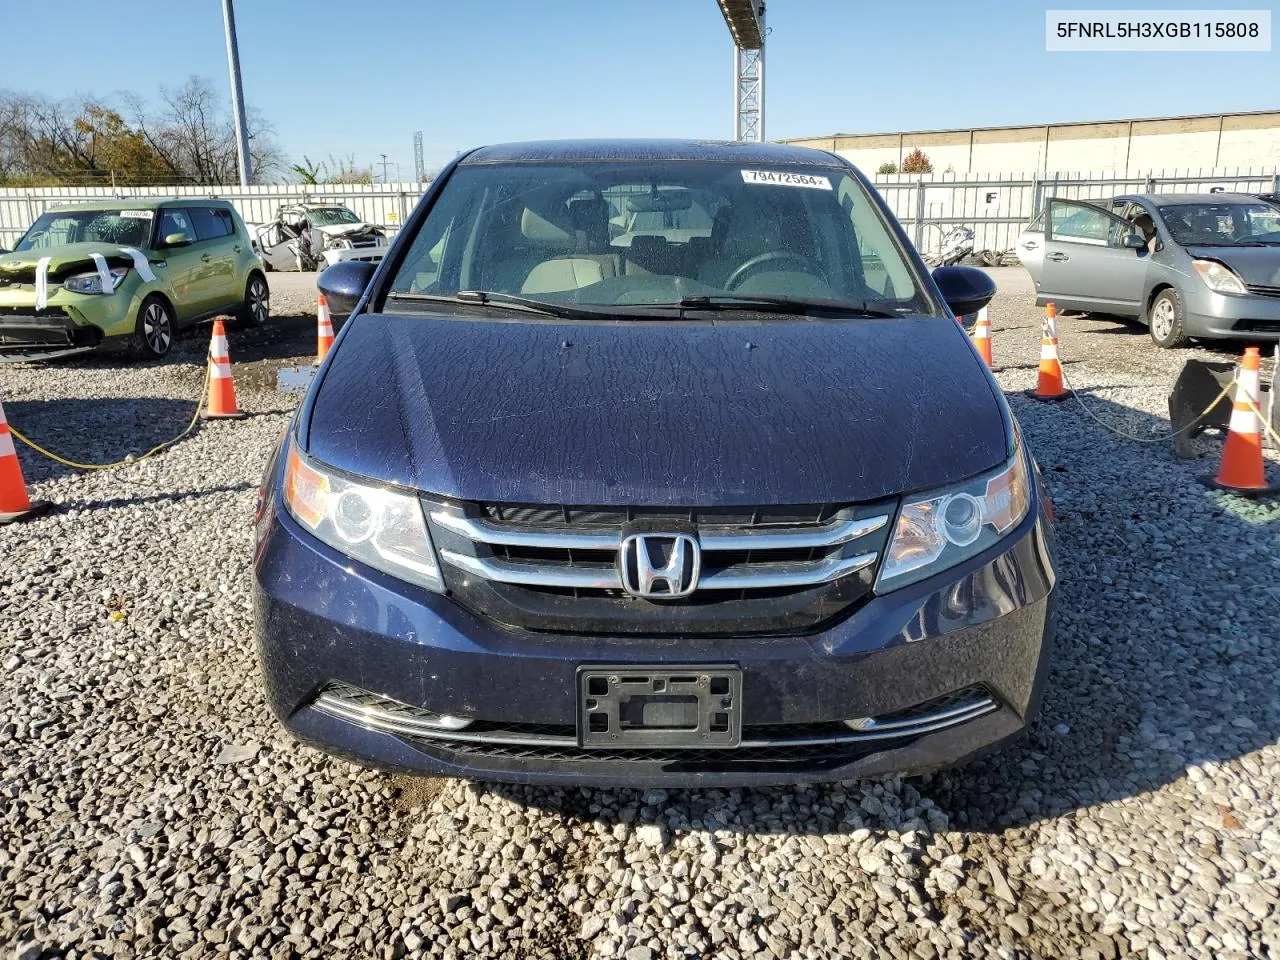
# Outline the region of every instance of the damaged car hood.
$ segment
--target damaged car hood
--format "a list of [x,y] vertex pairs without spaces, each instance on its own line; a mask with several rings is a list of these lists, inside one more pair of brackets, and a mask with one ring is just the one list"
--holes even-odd
[[68,275],[95,270],[92,254],[101,254],[111,266],[127,266],[133,263],[131,256],[124,252],[125,245],[94,241],[33,248],[25,251],[0,254],[0,287],[13,283],[31,283],[34,279],[38,262],[45,257],[50,258],[48,273],[50,280],[55,282]]
[[515,503],[612,504],[789,504],[863,501],[946,484],[999,465],[1009,455],[1004,416],[993,386],[958,324],[940,317],[849,321],[564,323],[373,314],[350,320],[330,365],[313,387],[300,437],[312,456],[349,472],[460,499]]
[[345,237],[355,235],[362,235],[368,233],[381,232],[379,228],[369,223],[358,223],[356,224],[342,224],[313,227],[313,230],[323,233],[326,237]]
[[1280,287],[1280,245],[1261,246],[1189,246],[1185,249],[1194,257],[1220,261],[1233,269],[1248,286],[1259,286]]

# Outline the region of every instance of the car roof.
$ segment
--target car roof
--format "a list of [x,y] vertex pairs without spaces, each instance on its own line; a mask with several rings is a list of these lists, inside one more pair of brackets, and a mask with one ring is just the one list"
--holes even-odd
[[736,141],[658,139],[597,139],[593,140],[556,140],[507,143],[481,147],[468,154],[459,162],[463,165],[508,162],[626,161],[695,160],[736,163],[823,166],[844,165],[845,161],[829,152],[784,144]]
[[1162,206],[1231,202],[1256,202],[1259,198],[1255,193],[1219,192],[1217,193],[1200,193],[1156,194],[1151,193],[1119,195],[1114,198],[1117,200],[1146,200]]
[[230,201],[211,198],[146,197],[123,197],[119,198],[80,203],[70,200],[65,204],[59,204],[55,209],[64,210],[72,209],[89,211],[125,209],[156,210],[162,207],[231,207]]

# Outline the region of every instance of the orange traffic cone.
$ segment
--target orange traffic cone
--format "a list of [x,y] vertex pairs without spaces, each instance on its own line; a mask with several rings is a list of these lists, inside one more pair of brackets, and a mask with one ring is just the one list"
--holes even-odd
[[1260,394],[1260,350],[1255,347],[1247,347],[1241,361],[1236,380],[1233,410],[1228,429],[1221,466],[1216,477],[1209,481],[1213,487],[1249,496],[1255,496],[1275,492],[1280,486],[1266,484],[1262,451],[1261,421],[1256,410]]
[[45,512],[52,505],[44,501],[31,501],[27,493],[12,435],[8,426],[2,404],[0,404],[0,525],[29,518]]
[[317,300],[318,340],[317,345],[317,364],[324,360],[334,340],[334,332],[330,312],[325,294],[319,293]]
[[973,333],[973,344],[986,364],[990,368],[993,362],[991,340],[991,327],[987,307],[982,307],[977,315]]
[[202,416],[206,419],[243,419],[248,415],[238,410],[236,394],[230,368],[229,354],[224,325],[221,319],[214,320],[209,357],[209,387],[208,402]]
[[1063,375],[1057,350],[1056,320],[1057,316],[1056,305],[1051,302],[1046,305],[1042,333],[1042,340],[1038,384],[1037,388],[1026,392],[1030,398],[1045,401],[1059,401],[1069,397],[1069,392],[1065,389]]

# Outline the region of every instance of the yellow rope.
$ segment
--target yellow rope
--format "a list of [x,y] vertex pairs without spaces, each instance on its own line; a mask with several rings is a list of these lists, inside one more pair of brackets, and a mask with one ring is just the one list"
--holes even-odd
[[185,429],[175,437],[151,448],[141,455],[106,464],[90,464],[80,463],[60,456],[46,449],[25,436],[10,423],[9,432],[18,440],[36,452],[56,462],[72,468],[86,470],[107,470],[139,462],[175,444],[190,434],[196,426],[205,403],[210,375],[210,366],[207,362],[205,377],[193,417]]
[[1187,424],[1178,430],[1163,434],[1157,437],[1139,437],[1126,433],[1107,423],[1094,414],[1083,401],[1075,387],[1068,380],[1064,365],[1059,357],[1062,377],[1072,396],[1080,406],[1084,413],[1097,423],[1112,433],[1135,442],[1144,443],[1163,443],[1195,427],[1230,391],[1236,381],[1234,376],[1200,414]]
[[[1278,434],[1261,410],[1258,404],[1250,399],[1246,401],[1257,415],[1263,427],[1277,447],[1280,447],[1280,434]],[[1273,382],[1272,391],[1276,389]]]

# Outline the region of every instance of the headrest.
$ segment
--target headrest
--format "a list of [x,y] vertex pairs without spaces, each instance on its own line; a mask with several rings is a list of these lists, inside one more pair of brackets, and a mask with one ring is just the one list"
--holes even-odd
[[[573,244],[575,237],[567,212],[562,207],[560,211],[537,211],[526,207],[521,218],[521,232],[524,237],[532,242],[553,246],[564,246]],[[554,223],[552,217],[561,222]]]
[[645,234],[639,234],[632,237],[630,247],[631,255],[640,257],[651,256],[664,252],[669,248],[668,240],[664,236]]
[[609,210],[607,201],[597,197],[581,197],[571,200],[568,205],[569,220],[574,230],[578,232],[587,249],[606,248],[609,242]]

